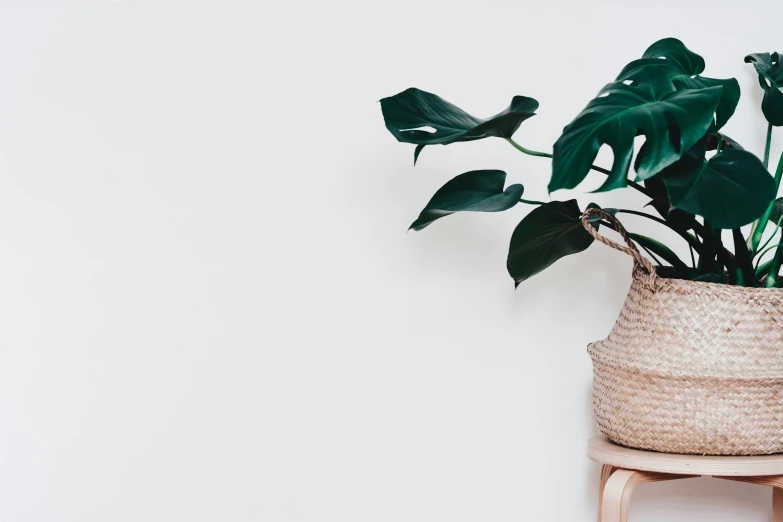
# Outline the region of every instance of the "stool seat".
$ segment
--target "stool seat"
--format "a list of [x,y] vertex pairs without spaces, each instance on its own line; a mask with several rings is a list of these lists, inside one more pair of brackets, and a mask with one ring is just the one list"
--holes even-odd
[[703,475],[713,476],[717,478],[773,487],[773,499],[772,522],[783,522],[783,454],[760,456],[709,456],[670,454],[633,449],[620,446],[601,436],[591,438],[588,443],[588,458],[602,464],[599,494],[599,522],[627,522],[629,505],[632,493],[636,486],[646,483],[682,479]]
[[588,443],[588,458],[599,463],[620,468],[671,474],[722,476],[727,477],[783,475],[783,454],[756,456],[711,456],[672,454],[633,449],[617,445],[602,435],[590,439]]

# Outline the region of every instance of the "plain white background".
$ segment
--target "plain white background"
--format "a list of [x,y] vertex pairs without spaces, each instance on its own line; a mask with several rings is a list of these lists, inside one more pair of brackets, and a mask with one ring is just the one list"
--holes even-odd
[[[412,86],[435,92],[481,118],[501,111],[515,94],[536,97],[542,108],[515,136],[526,147],[549,151],[560,131],[608,80],[658,38],[676,35],[707,59],[707,76],[739,78],[744,95],[726,133],[760,154],[766,127],[759,112],[760,90],[745,53],[783,50],[777,4],[771,1],[558,2],[502,1],[330,2],[21,0],[0,3],[0,521],[269,521],[336,522],[593,521],[599,468],[585,457],[585,440],[595,432],[590,403],[591,365],[584,347],[609,332],[630,281],[631,260],[599,245],[561,262],[516,290],[504,269],[508,238],[527,210],[523,206],[501,214],[451,216],[418,233],[405,231],[434,191],[452,176],[475,168],[504,168],[532,199],[545,199],[550,162],[522,155],[500,139],[425,149],[414,170],[411,145],[398,144],[383,126],[378,100]],[[633,498],[631,520],[768,521],[771,496],[766,488],[706,479],[643,486]],[[607,206],[640,206],[647,202],[627,190],[592,197],[586,192],[601,181],[591,176],[575,197]],[[627,219],[630,228],[681,245],[654,225]]]

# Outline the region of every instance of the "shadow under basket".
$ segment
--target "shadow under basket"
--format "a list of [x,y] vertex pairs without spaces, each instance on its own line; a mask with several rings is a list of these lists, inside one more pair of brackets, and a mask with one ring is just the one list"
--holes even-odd
[[594,364],[593,399],[595,417],[601,432],[613,441],[624,446],[670,453],[721,455],[754,455],[783,453],[783,289],[751,288],[670,278],[665,270],[658,270],[640,254],[618,222],[603,215],[627,241],[628,247],[616,244],[599,235],[588,223],[588,216],[599,212],[588,212],[582,217],[587,229],[601,242],[630,254],[636,259],[631,287],[619,317],[606,339],[590,344],[588,350]]

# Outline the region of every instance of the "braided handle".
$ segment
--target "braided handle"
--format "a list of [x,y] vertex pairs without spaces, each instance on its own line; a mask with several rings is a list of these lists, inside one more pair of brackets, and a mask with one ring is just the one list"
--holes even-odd
[[[612,248],[625,253],[633,257],[635,265],[643,267],[649,275],[649,281],[650,287],[654,290],[657,279],[657,275],[655,267],[651,261],[646,257],[642,255],[620,222],[611,214],[607,213],[600,209],[596,208],[589,208],[583,214],[581,220],[584,227],[596,240]],[[611,226],[623,239],[627,246],[622,245],[610,240],[599,234],[589,221],[591,216],[597,216],[607,221]]]

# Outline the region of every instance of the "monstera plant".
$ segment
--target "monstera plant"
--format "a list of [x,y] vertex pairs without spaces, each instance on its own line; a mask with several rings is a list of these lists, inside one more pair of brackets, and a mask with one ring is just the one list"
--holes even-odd
[[[652,238],[631,232],[630,237],[659,265],[671,266],[680,278],[745,286],[783,287],[779,271],[783,257],[783,242],[780,233],[783,216],[783,198],[775,200],[783,171],[782,156],[773,175],[768,171],[772,128],[783,125],[783,66],[777,53],[748,54],[744,61],[754,66],[764,93],[761,110],[767,121],[766,146],[761,159],[721,132],[733,114],[741,94],[737,80],[702,77],[706,62],[677,39],[667,38],[652,44],[639,59],[627,64],[565,128],[550,153],[529,150],[511,138],[523,122],[535,115],[539,102],[527,96],[515,96],[506,110],[484,120],[470,114],[434,94],[413,87],[380,102],[386,127],[398,141],[415,144],[414,165],[427,145],[444,145],[493,137],[503,139],[524,154],[551,159],[552,172],[548,192],[577,187],[592,170],[606,176],[598,191],[632,188],[649,198],[648,210],[602,209],[617,218],[622,214],[640,215],[676,232],[690,247],[690,259],[681,259],[671,248]],[[516,285],[552,265],[562,257],[586,250],[594,239],[581,224],[582,211],[575,200],[542,202],[523,198],[524,188],[522,184],[507,184],[504,170],[474,170],[457,175],[435,193],[410,228],[420,231],[442,217],[461,211],[498,212],[523,204],[535,207],[520,222],[511,236],[507,268]],[[599,150],[604,144],[612,148],[613,160],[610,169],[594,165]],[[722,230],[731,230],[732,244],[724,244]],[[590,216],[594,228],[603,222],[598,216]],[[637,151],[634,146],[637,135],[645,138]],[[741,227],[752,224],[745,238]]]

